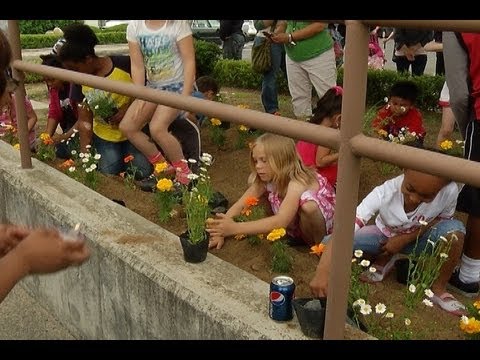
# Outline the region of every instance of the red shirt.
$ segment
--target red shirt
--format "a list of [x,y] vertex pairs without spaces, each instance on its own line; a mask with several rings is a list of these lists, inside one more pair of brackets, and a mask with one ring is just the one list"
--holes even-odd
[[472,98],[476,119],[480,119],[480,34],[476,33],[461,33],[462,38],[468,51],[469,65],[469,72],[471,85],[470,94]]
[[402,127],[407,127],[410,133],[415,132],[420,139],[424,139],[426,132],[423,123],[422,115],[415,107],[411,107],[403,116],[392,118],[393,112],[386,106],[380,109],[372,123],[372,127],[376,130],[383,130],[392,135],[397,137]]
[[296,145],[297,152],[305,165],[309,167],[314,167],[317,172],[324,177],[325,177],[330,184],[334,188],[336,187],[338,167],[338,164],[336,163],[320,168],[316,166],[316,156],[318,145],[303,141],[298,141]]

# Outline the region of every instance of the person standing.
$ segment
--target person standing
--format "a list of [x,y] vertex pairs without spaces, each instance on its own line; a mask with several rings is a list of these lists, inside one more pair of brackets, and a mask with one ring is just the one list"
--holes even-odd
[[424,46],[428,43],[433,40],[433,31],[414,30],[410,29],[396,28],[394,36],[395,42],[395,51],[394,56],[398,73],[399,72],[408,72],[411,65],[411,71],[413,76],[420,76],[424,74],[425,69],[427,62],[427,55]]
[[299,119],[309,119],[312,115],[312,84],[315,89],[319,99],[326,93],[326,91],[336,85],[336,81],[337,75],[335,57],[333,46],[333,41],[328,29],[328,24],[320,21],[302,21],[289,20],[279,22],[278,30],[272,37],[273,42],[280,44],[285,44],[286,54],[286,64],[289,90],[292,97],[292,103],[295,116]]
[[[263,74],[262,83],[261,98],[265,111],[265,112],[276,115],[280,115],[278,101],[277,73],[281,69],[282,61],[285,55],[285,49],[283,44],[278,44],[272,42],[270,46],[271,60],[271,68]],[[271,34],[275,31],[277,20],[255,20],[255,27],[258,31],[254,40],[254,46],[258,46],[265,41],[270,41],[265,34]],[[286,72],[285,67],[281,71]]]
[[244,20],[220,20],[220,26],[219,31],[220,33],[220,37],[223,42],[223,58],[225,59],[242,60],[242,55],[243,49],[245,42],[245,37],[243,33],[242,27]]
[[[450,104],[461,133],[465,140],[464,159],[480,162],[480,34],[474,33],[463,33],[443,32],[443,39],[446,79],[449,90]],[[458,197],[457,210],[468,214],[464,247],[459,269],[451,276],[449,284],[453,290],[457,291],[468,297],[476,297],[479,291],[480,271],[480,188],[465,183]]]

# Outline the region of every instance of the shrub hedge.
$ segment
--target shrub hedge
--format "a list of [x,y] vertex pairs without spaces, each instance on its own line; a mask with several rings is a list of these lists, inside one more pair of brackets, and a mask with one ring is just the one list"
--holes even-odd
[[[389,95],[389,90],[394,83],[400,80],[412,80],[419,88],[419,95],[416,106],[424,110],[434,110],[438,108],[438,103],[439,95],[445,80],[444,76],[438,76],[426,75],[415,77],[390,70],[368,70],[367,89],[367,105],[372,105],[380,102]],[[226,60],[220,59],[215,63],[213,71],[211,75],[216,78],[221,86],[234,87],[250,89],[261,89],[262,76],[254,72],[251,68],[251,63],[244,60]],[[277,77],[279,93],[288,94],[288,85],[284,75],[280,74]],[[337,83],[343,85],[343,69],[338,70]]]
[[43,34],[47,31],[52,30],[56,27],[62,28],[70,24],[76,22],[80,22],[77,20],[19,20],[19,29],[22,34]]
[[[54,35],[36,34],[20,34],[21,45],[23,49],[35,49],[48,48],[53,46],[59,37]],[[121,31],[108,31],[106,32],[100,32],[96,33],[99,40],[99,44],[126,44],[126,33]]]

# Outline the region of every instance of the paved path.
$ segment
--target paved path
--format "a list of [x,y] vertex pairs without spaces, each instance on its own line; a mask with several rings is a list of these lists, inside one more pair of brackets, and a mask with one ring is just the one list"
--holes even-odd
[[0,305],[0,340],[55,340],[74,340],[76,337],[69,332],[64,326],[37,302],[18,284]]

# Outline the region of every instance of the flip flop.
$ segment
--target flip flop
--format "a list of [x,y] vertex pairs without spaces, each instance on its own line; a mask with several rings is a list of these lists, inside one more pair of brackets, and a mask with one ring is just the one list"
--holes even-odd
[[430,300],[442,309],[450,313],[450,314],[458,316],[467,315],[466,307],[456,299],[452,294],[446,292],[440,295],[434,295]]
[[373,283],[380,282],[390,273],[394,266],[395,262],[405,256],[399,253],[393,255],[389,261],[383,266],[374,264],[370,265],[375,268],[377,272],[372,272],[368,270],[364,271],[359,277],[361,281],[369,283]]

